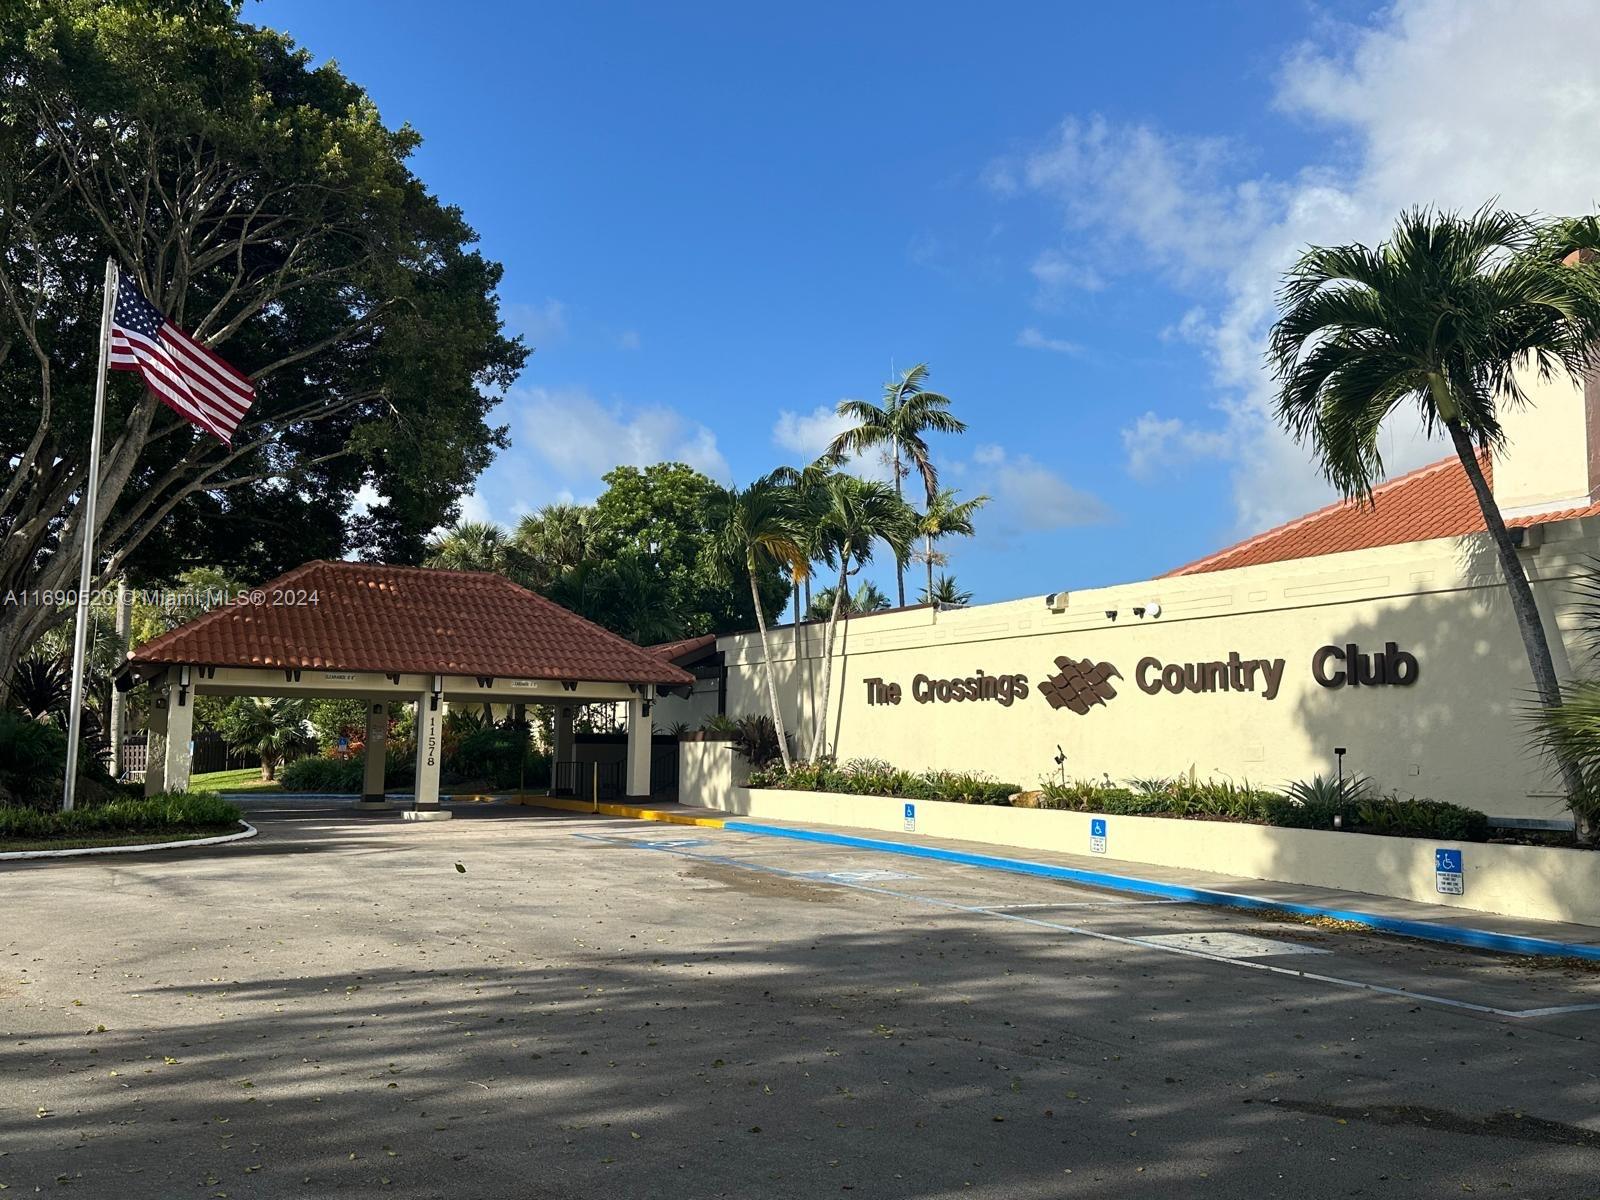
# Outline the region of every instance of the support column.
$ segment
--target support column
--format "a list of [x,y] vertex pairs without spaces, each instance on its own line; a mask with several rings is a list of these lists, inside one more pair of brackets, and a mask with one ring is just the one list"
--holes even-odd
[[[193,706],[194,696],[191,688],[172,682],[167,689],[167,725],[164,791],[183,791],[189,787],[193,752]],[[188,668],[176,668],[178,672]]]
[[364,768],[363,791],[358,806],[372,808],[382,807],[385,802],[386,741],[389,719],[389,707],[381,702],[369,702],[367,708],[364,749]]
[[408,820],[448,820],[453,814],[439,806],[439,785],[442,754],[442,721],[444,710],[442,694],[431,690],[422,692],[418,699],[416,724],[417,752],[414,790],[415,794],[414,808],[403,811],[403,817]]
[[[574,731],[575,709],[570,705],[560,705],[555,709],[554,730],[554,743],[552,749],[551,783],[553,790],[560,776],[557,764],[573,763],[575,756],[575,742]],[[568,776],[575,796],[582,790],[575,776]]]
[[650,701],[635,697],[628,702],[628,716],[626,754],[626,796],[631,799],[646,799],[651,793],[652,724]]
[[[109,739],[111,758],[110,772],[113,778],[121,779],[126,768],[124,750],[126,715],[126,699],[121,689],[113,686],[110,699],[109,726]],[[115,607],[115,629],[119,639],[119,651],[127,649],[131,630],[131,607],[129,593],[124,580],[119,578],[117,582],[117,597]]]
[[144,794],[149,798],[165,791],[167,728],[168,730],[167,697],[163,691],[157,692],[153,689],[152,707],[147,719],[146,766],[144,781]]

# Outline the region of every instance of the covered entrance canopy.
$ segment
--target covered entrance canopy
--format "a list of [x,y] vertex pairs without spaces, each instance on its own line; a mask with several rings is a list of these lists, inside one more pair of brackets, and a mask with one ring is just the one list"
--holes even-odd
[[230,605],[189,622],[132,651],[118,678],[119,688],[150,681],[156,688],[146,793],[185,788],[189,784],[194,695],[259,695],[362,699],[368,710],[364,802],[383,802],[384,739],[393,705],[418,704],[415,803],[419,816],[438,813],[442,713],[449,702],[556,705],[556,761],[572,756],[572,720],[576,705],[617,701],[628,704],[626,790],[629,796],[649,795],[652,704],[658,691],[690,687],[693,675],[499,575],[318,560],[290,571]]

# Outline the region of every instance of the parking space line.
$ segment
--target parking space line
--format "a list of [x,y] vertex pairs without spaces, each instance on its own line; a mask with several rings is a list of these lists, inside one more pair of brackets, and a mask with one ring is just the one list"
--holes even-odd
[[1600,1011],[1600,1002],[1520,1010],[1512,1010],[1405,989],[1250,960],[1230,958],[1191,948],[1159,944],[1134,936],[1119,935],[1048,920],[990,906],[970,905],[878,886],[832,878],[820,878],[784,868],[742,860],[729,855],[704,853],[627,838],[576,832],[573,837],[674,855],[682,858],[882,896],[970,915],[985,916],[1116,944],[1312,982],[1507,1019],[1518,1020],[1589,1011]]

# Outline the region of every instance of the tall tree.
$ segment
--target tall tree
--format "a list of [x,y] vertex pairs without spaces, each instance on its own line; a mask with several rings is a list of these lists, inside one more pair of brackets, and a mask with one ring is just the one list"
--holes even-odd
[[564,573],[576,568],[590,557],[593,536],[591,530],[593,511],[588,506],[566,503],[554,503],[522,516],[515,527],[512,540],[526,560],[530,587],[545,588]]
[[947,565],[949,557],[935,550],[935,542],[949,536],[972,537],[975,533],[973,516],[990,498],[985,494],[964,501],[956,501],[956,489],[941,489],[928,498],[926,508],[918,514],[919,532],[925,541],[922,556],[926,563],[927,579],[923,602],[930,603],[935,592],[934,573],[935,565]]
[[[485,418],[525,362],[525,348],[502,335],[495,292],[501,269],[471,249],[476,237],[456,209],[441,205],[406,168],[418,135],[385,127],[368,96],[330,64],[317,67],[282,34],[240,21],[240,3],[223,0],[21,0],[0,8],[0,459],[12,468],[0,492],[0,589],[62,589],[72,578],[86,529],[79,517],[87,463],[104,258],[111,254],[158,308],[251,376],[259,397],[230,448],[196,431],[122,372],[110,380],[96,535],[99,583],[128,570],[134,579],[164,578],[198,562],[268,574],[310,556],[362,551],[415,562],[428,531],[453,518],[458,497],[505,439]],[[0,666],[12,663],[63,614],[50,605],[0,608]],[[378,495],[362,516],[347,516],[363,485]]]
[[516,547],[502,528],[491,522],[457,522],[430,540],[424,562],[425,566],[462,571],[493,572],[515,577],[519,565]]
[[[866,581],[844,595],[839,604],[841,616],[858,615],[889,609],[891,600],[871,581]],[[819,589],[806,613],[809,619],[826,621],[833,611],[837,588],[833,585]]]
[[766,479],[741,490],[729,489],[718,497],[712,511],[713,528],[717,531],[717,553],[713,561],[719,577],[730,580],[742,573],[747,579],[756,616],[763,655],[763,671],[782,764],[787,773],[793,766],[776,685],[776,671],[759,584],[763,568],[793,563],[803,552],[797,540],[799,526],[785,490]]
[[[1329,481],[1349,498],[1367,497],[1384,472],[1379,436],[1384,420],[1400,406],[1414,406],[1426,430],[1446,432],[1469,480],[1495,550],[1540,704],[1555,707],[1562,699],[1546,633],[1528,579],[1483,470],[1483,457],[1506,442],[1500,407],[1528,403],[1518,372],[1530,372],[1545,380],[1564,372],[1580,381],[1595,364],[1595,345],[1600,336],[1600,274],[1575,252],[1592,248],[1573,244],[1574,236],[1590,240],[1593,222],[1539,226],[1525,217],[1485,207],[1470,215],[1418,209],[1403,213],[1387,240],[1372,248],[1358,244],[1308,249],[1287,275],[1281,291],[1281,315],[1271,334],[1269,356],[1279,384],[1278,416],[1299,442],[1311,444]],[[1575,799],[1583,782],[1568,759],[1560,764],[1570,793]]]
[[897,563],[905,560],[917,531],[916,514],[903,499],[886,485],[841,472],[828,477],[819,522],[829,561],[839,572],[826,631],[823,656],[821,699],[816,714],[809,755],[813,760],[827,754],[826,725],[839,617],[850,578],[872,559],[875,546],[880,542],[894,554]]
[[[924,435],[930,432],[962,433],[967,426],[948,411],[951,403],[947,396],[924,389],[930,367],[922,362],[885,383],[881,406],[859,400],[842,400],[837,407],[838,413],[857,423],[837,436],[828,448],[828,454],[836,459],[850,453],[860,454],[875,448],[884,448],[893,474],[896,495],[904,499],[903,479],[914,470],[919,476],[930,504],[938,491],[938,476]],[[905,606],[904,557],[896,563],[897,604]]]

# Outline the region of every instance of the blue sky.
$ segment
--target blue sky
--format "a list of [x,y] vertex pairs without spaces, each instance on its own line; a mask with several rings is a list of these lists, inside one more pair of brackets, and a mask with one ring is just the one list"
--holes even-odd
[[[288,31],[318,59],[333,58],[374,96],[386,120],[423,133],[414,169],[446,201],[460,205],[505,273],[505,316],[538,350],[500,410],[514,445],[484,476],[466,512],[505,521],[554,498],[592,499],[610,465],[675,457],[737,482],[819,450],[840,397],[876,395],[890,371],[925,359],[971,430],[935,446],[947,482],[994,496],[974,541],[951,546],[957,576],[984,601],[1151,576],[1328,499],[1304,455],[1273,429],[1259,351],[1276,277],[1307,241],[1375,240],[1404,204],[1476,205],[1490,196],[1543,211],[1590,207],[1600,193],[1587,154],[1600,113],[1600,71],[1587,52],[1597,11],[1582,3],[1239,3],[972,5],[458,4],[347,0],[261,0],[245,16]],[[1443,455],[1400,424],[1390,444],[1397,468]]]

